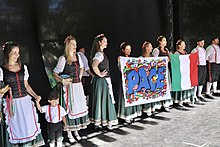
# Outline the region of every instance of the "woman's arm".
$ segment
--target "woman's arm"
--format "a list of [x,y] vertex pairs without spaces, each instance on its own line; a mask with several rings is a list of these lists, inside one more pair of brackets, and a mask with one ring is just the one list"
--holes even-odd
[[30,95],[36,99],[41,99],[40,96],[35,93],[29,84],[27,80],[24,80],[24,84],[27,91]]
[[89,68],[86,72],[92,77],[94,76],[94,75]]
[[98,66],[100,62],[96,59],[94,59],[92,63],[92,66],[93,70],[96,74],[97,75],[100,77],[105,77],[107,75],[107,71],[105,70],[101,72],[100,71],[98,67]]
[[63,83],[63,81],[64,79],[60,77],[57,73],[53,72],[53,76],[56,80],[58,82]]
[[42,108],[40,104],[41,97],[40,97],[36,99],[36,105],[38,110],[42,113]]
[[80,81],[82,79],[82,75],[83,75],[84,68],[80,68],[80,72],[79,75]]
[[64,85],[68,85],[72,83],[72,79],[70,78],[64,79],[60,77],[57,73],[53,72],[53,76],[56,80],[58,82],[62,83]]
[[64,130],[68,129],[67,128],[67,125],[65,116],[63,116],[62,119],[64,126]]

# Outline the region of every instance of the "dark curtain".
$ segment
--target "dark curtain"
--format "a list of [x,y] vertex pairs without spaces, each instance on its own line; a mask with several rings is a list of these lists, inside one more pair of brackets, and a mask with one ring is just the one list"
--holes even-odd
[[[117,66],[117,57],[120,52],[119,46],[122,41],[129,42],[132,46],[132,56],[140,56],[142,43],[146,40],[151,42],[156,48],[156,38],[161,34],[168,37],[167,16],[167,0],[141,0],[137,1],[129,0],[93,0],[91,1],[85,0],[7,0],[0,0],[0,43],[2,46],[5,41],[11,40],[19,44],[21,51],[21,56],[22,62],[28,65],[30,75],[29,82],[35,91],[44,97],[46,97],[51,88],[44,67],[47,66],[53,68],[57,60],[57,57],[63,53],[63,42],[66,36],[70,34],[76,37],[78,45],[86,48],[86,54],[89,59],[90,51],[94,37],[100,33],[104,33],[107,37],[109,42],[108,47],[105,51],[110,61],[110,66],[113,82],[113,86],[117,84],[118,75]],[[1,64],[3,57],[1,51],[0,54]]]

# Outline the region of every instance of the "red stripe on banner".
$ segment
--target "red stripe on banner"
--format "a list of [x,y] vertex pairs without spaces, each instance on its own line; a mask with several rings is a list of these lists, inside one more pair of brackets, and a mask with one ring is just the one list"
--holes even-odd
[[190,54],[189,58],[190,60],[190,74],[191,86],[194,87],[192,86],[197,86],[198,84],[198,65],[197,67],[198,59],[198,52]]

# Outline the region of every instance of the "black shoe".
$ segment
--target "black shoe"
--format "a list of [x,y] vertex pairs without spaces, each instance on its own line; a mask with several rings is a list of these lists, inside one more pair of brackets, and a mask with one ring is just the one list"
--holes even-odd
[[208,99],[215,99],[212,95],[208,94],[205,94],[205,97]]
[[182,105],[187,107],[191,105],[190,104],[186,102],[185,101]]
[[199,105],[206,105],[200,101],[195,101],[194,104]]
[[[197,97],[198,99],[203,102],[210,102],[208,101],[202,97],[198,96]],[[212,96],[210,95],[209,95],[210,97]],[[206,96],[206,98],[207,98],[207,97]]]
[[219,97],[220,95],[220,93],[216,92],[215,94],[214,91],[212,95],[215,96]]
[[185,103],[184,101],[183,106],[190,108],[194,108],[194,106],[193,106],[188,103]]
[[179,108],[184,107],[183,104],[179,103],[174,103],[173,106],[175,108]]
[[102,126],[100,124],[99,126],[95,126],[95,131],[101,131],[102,130]]
[[169,107],[164,107],[164,112],[170,112],[170,111]]

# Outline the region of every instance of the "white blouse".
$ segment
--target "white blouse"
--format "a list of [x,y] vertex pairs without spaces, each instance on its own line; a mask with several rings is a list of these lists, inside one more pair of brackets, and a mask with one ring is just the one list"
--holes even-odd
[[[66,58],[64,56],[60,56],[59,58],[56,66],[53,70],[53,72],[57,73],[58,74],[63,72],[66,62]],[[80,68],[83,68],[83,63],[81,58],[79,54],[77,52],[78,60],[79,60],[79,64]]]

